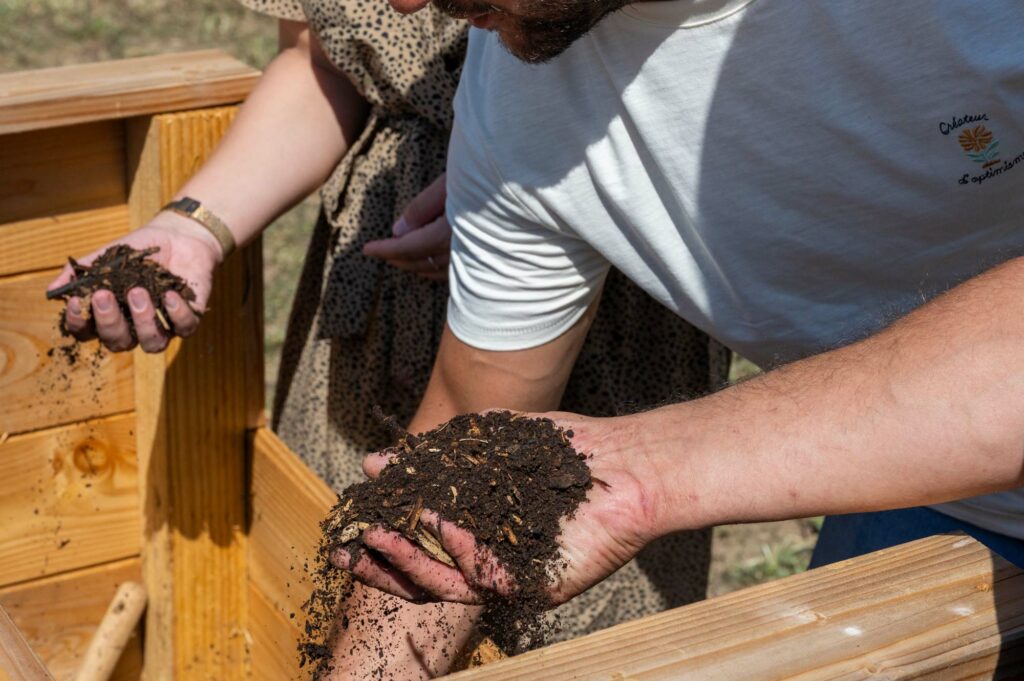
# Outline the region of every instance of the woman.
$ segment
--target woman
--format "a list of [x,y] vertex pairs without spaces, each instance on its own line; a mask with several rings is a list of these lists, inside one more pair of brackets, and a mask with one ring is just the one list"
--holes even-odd
[[[281,19],[282,52],[272,63],[220,148],[180,193],[199,200],[228,225],[236,241],[244,243],[323,180],[321,213],[311,241],[284,345],[274,411],[274,430],[336,490],[362,479],[361,456],[389,444],[388,434],[371,414],[375,404],[409,422],[423,394],[444,323],[449,228],[443,215],[445,154],[452,118],[451,106],[465,50],[466,25],[432,8],[409,17],[396,14],[385,3],[367,0],[242,0],[243,4]],[[608,415],[708,391],[726,378],[728,354],[614,272],[608,277],[599,311],[563,397],[562,409],[590,415]],[[708,531],[674,535],[652,546],[608,580],[559,609],[563,637],[572,637],[704,597],[710,550]],[[163,246],[159,257],[169,269],[196,283],[200,306],[208,297],[213,268],[223,255],[207,233],[180,215],[164,212],[121,242]],[[95,294],[93,314],[102,339],[111,349],[124,349],[133,343],[116,310],[96,310],[104,296]],[[130,303],[139,341],[147,351],[160,351],[167,341],[151,323],[152,303],[148,298]],[[178,334],[188,335],[199,321],[171,296],[164,302]],[[69,306],[68,327],[86,332],[74,305]],[[430,664],[429,674],[444,670],[448,655]]]

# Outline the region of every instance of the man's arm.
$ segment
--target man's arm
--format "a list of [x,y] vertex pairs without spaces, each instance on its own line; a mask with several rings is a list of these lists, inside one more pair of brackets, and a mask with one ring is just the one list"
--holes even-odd
[[935,503],[1024,486],[1024,258],[1016,258],[957,287],[867,340],[798,362],[702,400],[650,412],[639,417],[642,440],[637,446],[657,457],[664,485],[660,491],[662,528],[668,528],[867,511]]
[[[574,432],[573,446],[589,454],[592,474],[605,483],[592,488],[573,520],[565,524],[559,540],[566,561],[551,594],[556,603],[570,599],[623,565],[646,543],[668,532],[729,522],[756,521],[914,506],[1016,488],[1024,482],[1024,260],[1020,257],[962,284],[867,340],[801,361],[705,398],[626,417],[593,420],[569,414],[546,414]],[[469,559],[454,584],[451,570],[419,555],[400,564],[401,573],[427,591],[463,603],[482,602],[486,589],[509,587],[479,583]],[[471,534],[444,522],[443,544],[452,557],[477,555]],[[382,532],[367,543],[387,554],[398,551],[402,538]],[[372,583],[374,576],[355,568],[354,575]]]
[[[409,427],[413,433],[428,430],[458,414],[497,407],[530,411],[549,410],[557,407],[596,309],[596,301],[576,325],[555,340],[533,349],[513,352],[491,352],[476,349],[462,342],[446,327],[443,334],[431,379],[420,407]],[[344,607],[351,627],[342,632],[335,644],[335,671],[331,679],[367,678],[382,663],[391,671],[401,670],[400,678],[429,679],[447,672],[454,658],[468,643],[479,608],[452,603],[417,605],[361,585]],[[395,619],[385,642],[376,626],[359,626],[365,613],[394,612]],[[425,595],[412,585],[391,580],[389,591],[417,601]],[[377,460],[369,472],[376,473],[384,460]],[[377,653],[381,650],[388,650],[383,661]],[[385,580],[389,576],[381,570],[377,576]]]

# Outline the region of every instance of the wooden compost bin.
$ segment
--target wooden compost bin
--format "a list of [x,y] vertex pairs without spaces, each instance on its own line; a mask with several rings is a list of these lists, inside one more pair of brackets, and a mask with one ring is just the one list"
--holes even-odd
[[[233,254],[218,275],[210,308],[197,335],[159,355],[131,354],[94,356],[96,344],[87,344],[73,368],[47,353],[55,343],[59,303],[45,303],[42,291],[69,254],[83,254],[146,221],[203,161],[221,137],[259,73],[218,52],[200,52],[0,76],[0,604],[56,679],[72,679],[79,659],[120,581],[142,580],[150,597],[144,625],[123,654],[114,679],[293,679],[299,677],[295,646],[308,587],[302,566],[317,544],[318,523],[335,497],[264,425],[260,243]],[[582,639],[461,673],[464,679],[801,679],[945,679],[1024,678],[1020,642],[1024,634],[1024,575],[968,538],[933,538],[612,628]],[[5,638],[0,625],[0,680],[19,677],[8,669],[26,650]]]

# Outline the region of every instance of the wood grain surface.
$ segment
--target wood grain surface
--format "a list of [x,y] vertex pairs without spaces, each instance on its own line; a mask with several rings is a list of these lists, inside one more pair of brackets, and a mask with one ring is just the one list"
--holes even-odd
[[22,633],[2,606],[0,606],[0,678],[9,679],[16,681],[53,681],[53,678],[25,639]]
[[[99,121],[93,123],[0,136],[0,225],[15,222],[119,205],[124,205],[126,197],[124,127],[121,121]],[[39,240],[35,246],[46,250],[51,246]]]
[[133,415],[123,415],[12,437],[0,447],[0,586],[139,554],[141,536]]
[[[0,601],[57,681],[72,681],[80,660],[121,582],[140,579],[140,564],[137,557],[0,589]],[[115,681],[135,681],[141,674],[141,639],[137,634],[129,642],[111,678]]]
[[452,680],[597,679],[612,681],[687,680],[716,681],[826,681],[937,679],[947,681],[988,678],[1024,679],[1021,649],[1024,638],[1024,574],[971,539],[953,535],[930,538],[621,625],[578,639],[452,676]]
[[64,353],[47,354],[57,345],[67,343],[58,335],[57,322],[63,306],[59,301],[46,301],[44,297],[45,286],[58,272],[53,270],[0,279],[0,433],[16,434],[128,411],[133,407],[132,358],[130,353],[113,354],[100,351],[96,341],[82,344],[75,363],[70,363]]
[[[244,679],[248,673],[248,588],[246,558],[246,432],[259,422],[263,406],[261,260],[259,241],[233,254],[217,272],[210,304],[197,333],[183,342],[177,338],[166,352],[156,355],[135,354],[140,491],[144,513],[143,567],[149,600],[146,624],[146,679]],[[155,116],[129,125],[129,207],[133,222],[148,219],[154,206],[162,205],[205,160],[236,115],[233,107]]]
[[259,71],[242,63],[219,50],[205,50],[4,74],[0,74],[0,134],[49,127],[64,126],[85,121],[111,119],[237,103],[244,99],[260,75]]
[[124,204],[109,206],[53,215],[0,225],[0,276],[15,274],[36,270],[63,266],[67,261],[68,256],[81,257],[129,231],[128,207]]

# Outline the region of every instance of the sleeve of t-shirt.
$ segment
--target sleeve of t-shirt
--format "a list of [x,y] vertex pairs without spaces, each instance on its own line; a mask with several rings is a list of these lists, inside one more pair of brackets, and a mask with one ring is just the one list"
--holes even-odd
[[470,125],[460,125],[457,119],[449,151],[447,217],[453,228],[447,321],[452,332],[465,343],[478,349],[498,351],[522,350],[542,345],[569,330],[580,318],[600,291],[610,265],[599,253],[559,222],[533,192],[515,183],[505,182],[485,143]]

